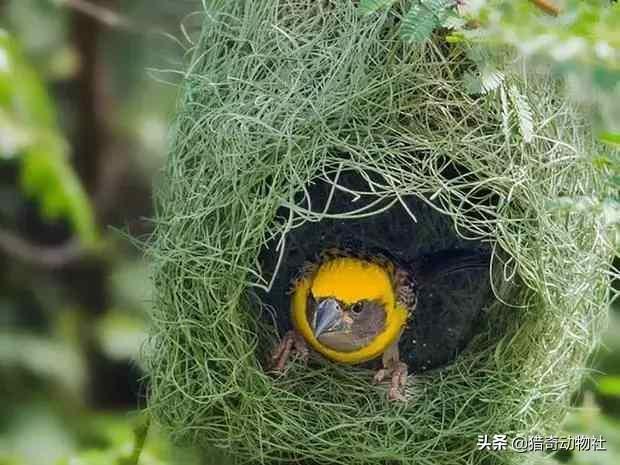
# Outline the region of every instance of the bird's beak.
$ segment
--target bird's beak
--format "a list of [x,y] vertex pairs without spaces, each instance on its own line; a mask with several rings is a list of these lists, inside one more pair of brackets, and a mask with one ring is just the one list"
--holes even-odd
[[342,308],[336,299],[325,299],[318,304],[313,320],[313,329],[315,337],[318,338],[322,334],[332,329],[336,329],[342,323],[343,313]]

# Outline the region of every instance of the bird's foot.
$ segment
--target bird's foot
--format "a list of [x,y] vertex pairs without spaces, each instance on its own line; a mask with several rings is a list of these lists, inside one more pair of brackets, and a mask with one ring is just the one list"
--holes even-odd
[[404,394],[404,390],[407,383],[408,367],[406,363],[400,362],[396,362],[392,367],[385,367],[377,371],[373,379],[374,383],[381,383],[386,377],[390,376],[390,387],[388,393],[388,399],[391,401],[406,401],[406,398]]
[[271,356],[272,371],[279,373],[283,371],[293,352],[296,352],[304,363],[307,363],[309,352],[307,345],[303,337],[295,331],[289,330],[275,348]]

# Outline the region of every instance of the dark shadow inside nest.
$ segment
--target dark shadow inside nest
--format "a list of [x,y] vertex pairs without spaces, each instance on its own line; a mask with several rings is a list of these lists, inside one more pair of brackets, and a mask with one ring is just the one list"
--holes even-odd
[[[428,261],[439,252],[479,252],[483,257],[490,254],[489,246],[481,241],[466,240],[458,236],[450,217],[435,210],[420,198],[409,196],[402,200],[416,218],[416,223],[399,201],[383,212],[362,218],[348,219],[325,218],[317,222],[308,222],[288,232],[279,268],[269,292],[260,291],[258,296],[262,302],[273,309],[274,313],[269,319],[271,325],[275,319],[280,336],[291,328],[289,311],[291,282],[307,260],[312,260],[323,249],[361,245],[366,249],[387,251],[398,259],[414,264]],[[488,267],[454,271],[438,277],[419,289],[417,307],[400,341],[400,355],[413,372],[419,372],[445,365],[455,359],[483,324],[484,310],[493,300]],[[337,191],[330,202],[329,214],[351,212],[378,199],[365,196],[354,201],[354,195],[346,191],[368,191],[367,181],[353,171],[339,174],[338,185],[347,189]],[[318,180],[306,187],[311,199],[313,211],[323,211],[334,185],[329,182]],[[270,276],[275,268],[280,254],[274,241],[264,248],[260,257],[260,264],[266,276]],[[288,217],[288,209],[282,208],[278,215],[280,219]],[[369,362],[368,366],[373,368],[376,363]]]

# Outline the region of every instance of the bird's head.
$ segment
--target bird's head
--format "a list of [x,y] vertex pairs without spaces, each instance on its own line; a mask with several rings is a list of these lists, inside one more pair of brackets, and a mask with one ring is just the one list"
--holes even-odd
[[335,297],[329,297],[316,299],[311,295],[307,307],[308,320],[315,337],[320,343],[329,348],[341,352],[353,352],[366,346],[385,329],[387,315],[385,305],[380,299],[363,299],[351,304],[347,304]]

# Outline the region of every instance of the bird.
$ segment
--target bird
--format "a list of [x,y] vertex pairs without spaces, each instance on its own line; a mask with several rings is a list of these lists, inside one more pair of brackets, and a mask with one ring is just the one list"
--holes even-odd
[[324,251],[315,259],[306,263],[297,277],[293,280],[291,288],[290,315],[293,328],[287,332],[271,353],[272,370],[282,374],[292,353],[297,352],[303,361],[307,363],[311,350],[334,363],[355,365],[381,358],[382,364],[372,379],[375,384],[389,378],[388,400],[406,401],[405,390],[408,378],[408,366],[400,359],[399,342],[416,309],[419,288],[444,274],[463,269],[489,266],[489,256],[480,252],[461,250],[444,251],[409,262],[402,261],[385,251],[372,251],[331,248]]

